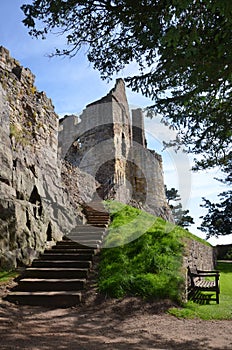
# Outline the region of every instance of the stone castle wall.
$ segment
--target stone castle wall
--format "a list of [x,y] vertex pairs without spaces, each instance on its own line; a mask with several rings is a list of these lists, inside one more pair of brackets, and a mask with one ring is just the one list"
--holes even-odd
[[132,203],[156,215],[161,216],[166,219],[172,221],[172,215],[167,203],[164,189],[162,163],[161,157],[154,152],[147,149],[145,135],[143,114],[141,109],[132,110],[132,123],[125,89],[125,85],[123,79],[118,79],[114,88],[103,98],[88,105],[80,117],[80,122],[72,116],[66,117],[60,121],[59,144],[61,156],[75,166],[92,175],[101,184],[101,188],[98,192],[101,198],[106,198],[110,197],[125,203]]
[[144,126],[144,120],[142,112],[143,111],[139,108],[135,110],[132,110],[132,129],[133,141],[140,144],[144,147],[146,147],[145,131]]

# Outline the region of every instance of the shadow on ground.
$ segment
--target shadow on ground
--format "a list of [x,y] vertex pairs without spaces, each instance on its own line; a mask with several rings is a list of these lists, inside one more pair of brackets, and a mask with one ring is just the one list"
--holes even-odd
[[148,303],[136,298],[128,298],[120,301],[98,299],[91,305],[85,305],[74,308],[64,309],[47,309],[39,307],[19,306],[4,301],[0,302],[0,349],[39,349],[43,350],[58,349],[83,350],[123,350],[176,349],[197,350],[207,349],[228,350],[232,348],[231,321],[226,321],[210,322],[210,321],[178,319],[165,313],[170,304],[169,302],[153,302]]

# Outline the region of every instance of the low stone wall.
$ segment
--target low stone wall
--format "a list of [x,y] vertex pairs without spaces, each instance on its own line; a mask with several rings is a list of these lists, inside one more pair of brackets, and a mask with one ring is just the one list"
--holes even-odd
[[198,241],[190,239],[186,239],[185,242],[185,250],[183,264],[183,265],[186,269],[188,265],[192,267],[195,266],[199,269],[206,270],[211,270],[215,268],[216,262],[216,257],[214,249],[214,247],[210,245],[206,245]]
[[214,247],[210,245],[202,243],[198,241],[191,239],[186,238],[184,242],[185,246],[184,254],[183,259],[183,274],[185,277],[185,284],[183,294],[183,301],[186,302],[187,300],[188,281],[187,268],[188,266],[193,267],[197,266],[196,267],[200,270],[212,270],[215,268],[216,262],[216,256]]

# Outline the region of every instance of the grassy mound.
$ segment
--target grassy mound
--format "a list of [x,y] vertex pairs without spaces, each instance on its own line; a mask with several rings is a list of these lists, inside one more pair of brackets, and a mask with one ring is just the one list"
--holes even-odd
[[183,249],[183,237],[189,236],[188,232],[182,228],[171,224],[159,218],[137,209],[114,201],[105,203],[110,211],[112,220],[107,238],[105,242],[105,249],[102,249],[99,276],[99,290],[107,295],[118,298],[128,295],[133,296],[141,296],[145,298],[169,298],[175,301],[180,301],[181,291],[183,287],[183,278],[181,272]]

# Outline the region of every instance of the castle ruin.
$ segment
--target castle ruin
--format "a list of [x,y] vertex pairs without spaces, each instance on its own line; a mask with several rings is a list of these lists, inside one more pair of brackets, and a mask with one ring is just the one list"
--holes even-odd
[[160,216],[170,221],[172,219],[170,210],[167,204],[164,188],[162,162],[162,158],[154,151],[148,149],[146,143],[144,125],[144,117],[141,109],[133,109],[131,118],[125,90],[125,85],[123,79],[118,79],[115,86],[106,96],[99,100],[88,105],[79,118],[73,115],[64,117],[60,122],[58,145],[61,158],[67,160],[68,162],[94,177],[99,185],[96,191],[99,197],[103,199],[115,199],[124,203],[129,203],[144,209],[149,212],[155,215]]
[[[126,96],[124,83],[120,78],[117,82],[115,88],[100,100],[88,105],[80,117],[68,116],[60,120],[51,101],[44,92],[38,91],[34,83],[35,77],[29,69],[22,67],[18,61],[11,57],[7,49],[0,46],[0,269],[11,269],[23,265],[30,265],[36,257],[55,242],[59,241],[79,224],[86,221],[81,206],[95,198],[111,198],[140,207],[156,215],[171,220],[171,214],[165,198],[161,157],[154,152],[147,149],[145,137],[143,115],[140,109],[133,110],[131,118]],[[190,239],[184,264],[204,266],[212,267],[212,248]]]

